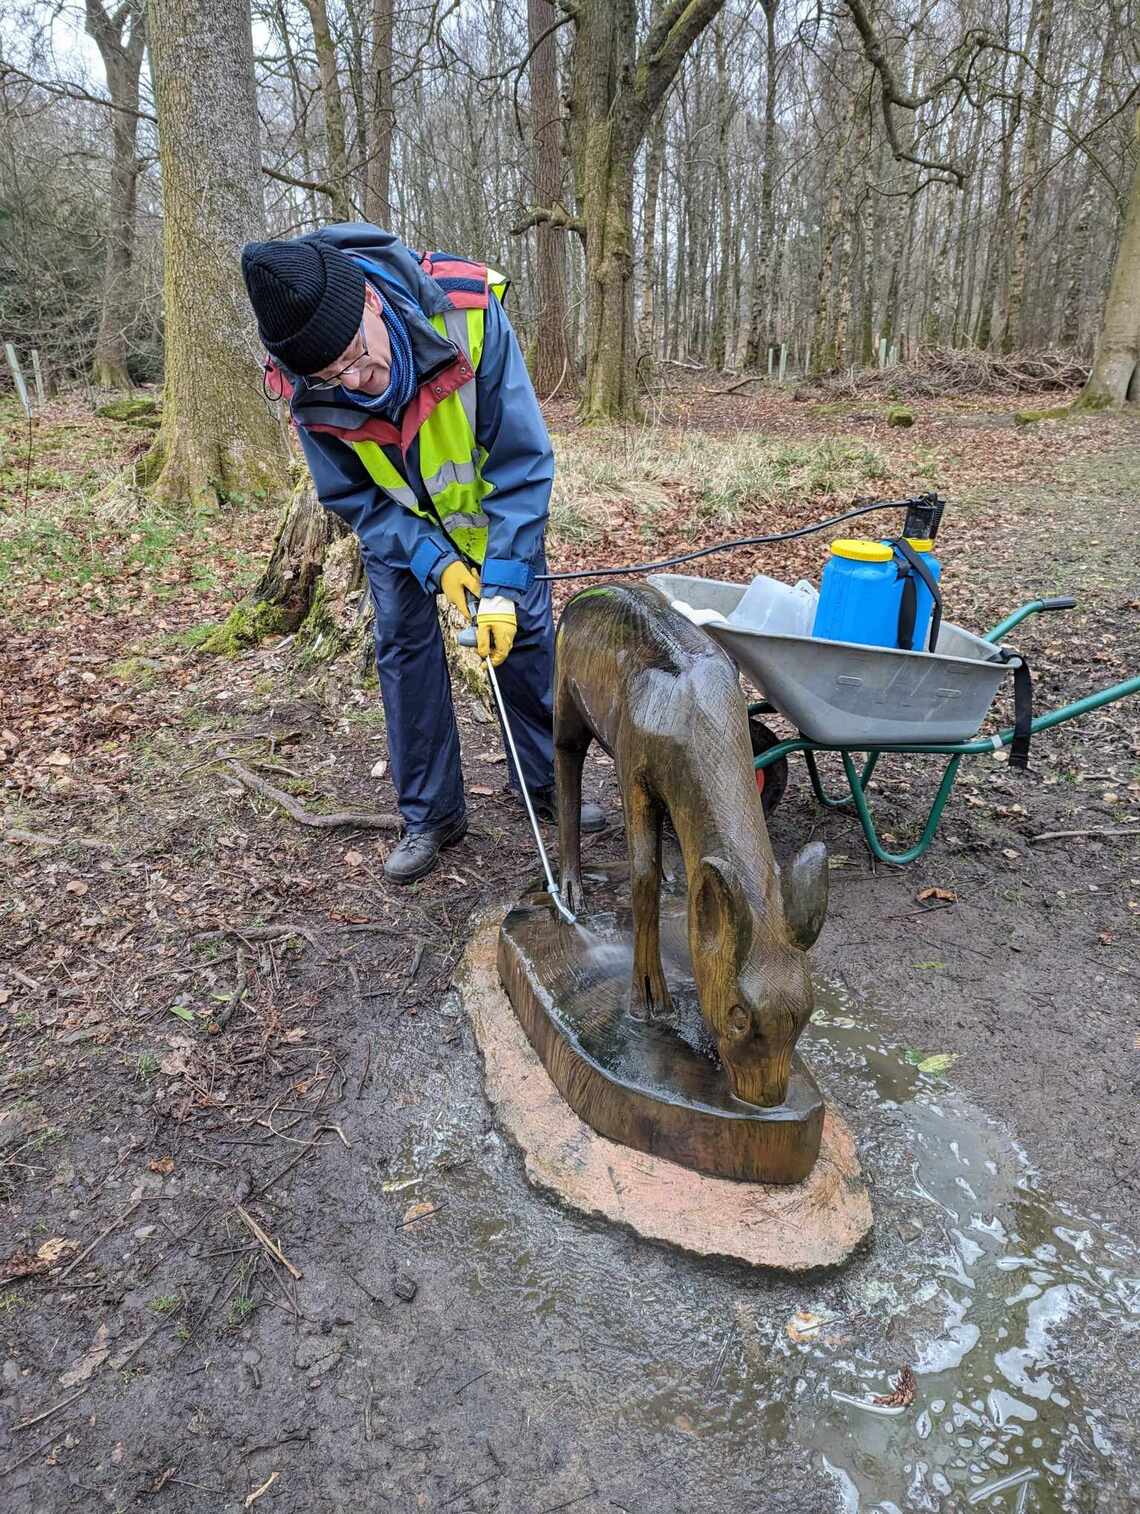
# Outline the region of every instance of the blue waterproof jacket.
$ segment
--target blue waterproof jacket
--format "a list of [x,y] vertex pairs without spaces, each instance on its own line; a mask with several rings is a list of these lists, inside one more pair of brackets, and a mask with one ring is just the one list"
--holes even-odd
[[[430,514],[434,512],[420,473],[414,421],[430,391],[456,368],[460,351],[426,318],[451,309],[445,281],[431,278],[416,254],[393,235],[365,222],[328,226],[311,235],[361,259],[366,276],[386,301],[396,306],[408,327],[418,391],[400,416],[386,417],[378,432],[376,413],[357,403],[350,390],[311,391],[303,378],[292,377],[291,412],[321,503],[348,523],[360,540],[364,553],[392,567],[410,569],[426,592],[438,592],[440,574],[459,555],[443,529],[395,502],[377,486],[345,437],[366,426],[371,437],[392,433],[382,448]],[[480,572],[485,592],[519,600],[530,586],[542,549],[553,478],[553,454],[547,429],[516,337],[498,298],[487,300],[482,356],[476,371],[476,442],[485,455],[480,472],[491,488],[481,504],[489,523],[487,553]]]

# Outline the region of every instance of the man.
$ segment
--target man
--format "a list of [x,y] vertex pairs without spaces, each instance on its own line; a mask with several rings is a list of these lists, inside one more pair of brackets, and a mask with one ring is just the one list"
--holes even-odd
[[[553,629],[550,587],[535,576],[545,572],[544,539],[553,474],[552,446],[516,338],[501,305],[508,281],[479,263],[442,254],[420,258],[394,236],[368,224],[352,222],[288,241],[251,243],[242,250],[242,272],[267,355],[266,378],[270,393],[286,396],[321,503],[349,523],[358,538],[375,608],[376,652],[393,779],[406,832],[383,867],[389,880],[406,884],[432,870],[442,849],[459,843],[467,831],[459,742],[435,597],[441,592],[467,622],[469,594],[476,600],[477,652],[496,666],[526,784],[541,819],[553,819],[552,683]],[[603,829],[603,812],[586,804],[582,829]],[[517,795],[519,777],[510,763],[510,783]]]

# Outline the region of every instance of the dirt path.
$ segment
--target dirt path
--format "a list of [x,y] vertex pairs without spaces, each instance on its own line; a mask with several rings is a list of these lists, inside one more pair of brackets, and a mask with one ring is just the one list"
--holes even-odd
[[[1136,1506],[1137,1437],[1129,1393],[1137,1263],[1135,1105],[1140,862],[1134,840],[1107,836],[1031,845],[1037,832],[1140,825],[1140,752],[1135,701],[1039,739],[1030,778],[976,758],[927,861],[907,871],[872,868],[851,818],[819,815],[801,771],[772,825],[778,852],[820,834],[832,853],[833,910],[816,952],[821,1012],[804,1048],[857,1133],[877,1212],[874,1245],[837,1279],[792,1284],[692,1261],[567,1214],[533,1193],[483,1103],[478,1056],[450,984],[473,918],[507,900],[534,868],[519,816],[504,796],[494,732],[468,707],[462,728],[474,822],[469,844],[410,892],[376,885],[383,836],[305,830],[241,788],[223,758],[231,754],[306,802],[391,809],[387,782],[367,777],[385,749],[371,697],[292,677],[280,646],[217,665],[174,643],[152,652],[154,687],[123,698],[140,727],[125,739],[91,736],[99,792],[29,791],[4,823],[60,842],[7,844],[0,1009],[0,1296],[0,1506],[15,1510],[242,1509],[321,1514],[364,1509],[743,1514],[855,1507],[852,1498],[954,1512],[981,1488],[986,1508],[1118,1510]],[[1074,589],[1082,607],[1019,634],[1045,706],[1126,677],[1140,662],[1134,485],[1140,447],[1126,429],[1053,464],[1049,485],[969,483],[946,531],[947,601],[979,627],[1031,594]],[[901,760],[881,773],[883,829],[907,837],[931,785],[929,771]],[[884,1391],[903,1362],[920,1367],[920,1401],[903,1421],[836,1415],[840,1398]],[[801,1308],[823,1321],[818,1340],[796,1345],[785,1328]],[[614,805],[607,769],[591,763],[594,794]],[[599,856],[621,857],[618,831],[598,841]],[[941,1053],[958,1059],[943,1072],[915,1065]]]

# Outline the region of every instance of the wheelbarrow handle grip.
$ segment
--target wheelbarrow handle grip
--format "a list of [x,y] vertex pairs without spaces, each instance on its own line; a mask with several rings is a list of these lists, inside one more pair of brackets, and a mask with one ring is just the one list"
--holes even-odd
[[1031,615],[1043,611],[1070,609],[1076,605],[1076,599],[1071,596],[1058,596],[1050,598],[1030,601],[1012,613],[997,626],[985,634],[983,640],[996,644],[1001,638]]

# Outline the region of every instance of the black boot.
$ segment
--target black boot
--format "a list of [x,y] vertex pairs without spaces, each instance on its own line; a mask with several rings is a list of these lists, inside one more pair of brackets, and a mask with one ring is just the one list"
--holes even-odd
[[406,834],[386,859],[383,869],[386,879],[401,884],[409,883],[426,875],[436,866],[440,851],[461,841],[466,834],[468,827],[467,816],[463,816],[445,825],[419,832]]
[[[554,824],[557,818],[555,785],[552,785],[531,791],[531,800],[537,819]],[[608,815],[601,807],[583,799],[581,807],[580,829],[584,833],[595,833],[606,829],[609,823]],[[521,794],[514,790],[519,803],[522,803]]]

